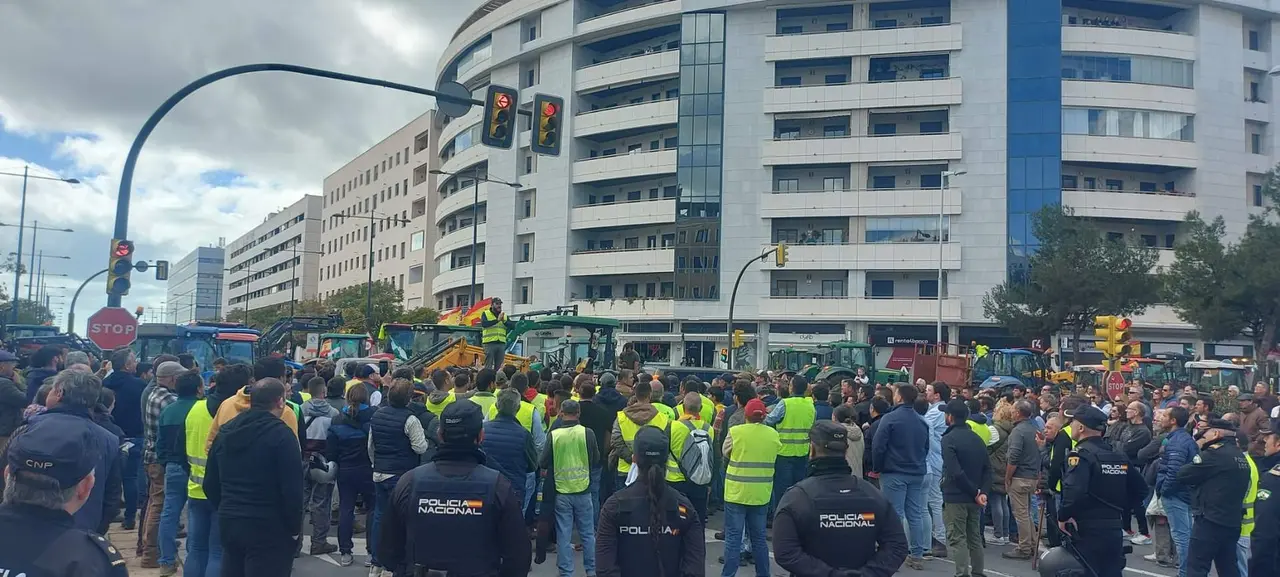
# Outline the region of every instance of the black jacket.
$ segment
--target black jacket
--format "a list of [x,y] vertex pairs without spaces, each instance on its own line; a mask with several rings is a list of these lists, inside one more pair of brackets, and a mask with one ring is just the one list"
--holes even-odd
[[301,452],[297,437],[280,418],[266,410],[250,409],[222,426],[210,449],[206,474],[203,487],[210,503],[217,509],[220,519],[249,519],[263,521],[269,528],[295,535],[302,525],[304,492]]
[[989,493],[992,476],[992,470],[985,444],[981,439],[965,422],[961,424],[949,426],[940,439],[943,462],[942,494],[944,503],[953,503],[976,504],[975,500],[979,492]]
[[1194,498],[1192,509],[1194,514],[1223,527],[1239,528],[1242,521],[1242,504],[1250,483],[1250,472],[1248,464],[1232,437],[1206,444],[1192,461],[1182,466],[1177,473],[1177,482],[1192,489]]
[[375,409],[368,407],[356,412],[354,418],[350,413],[350,409],[343,409],[337,417],[330,424],[325,445],[324,458],[337,464],[341,471],[366,470],[372,475],[371,465],[367,445],[371,419]]
[[[777,563],[794,577],[828,577],[837,569],[855,569],[864,577],[888,577],[894,574],[906,559],[908,551],[906,535],[898,515],[880,491],[865,481],[854,476],[842,455],[837,457],[821,457],[810,461],[808,477],[786,491],[779,503],[773,526],[774,557]],[[820,495],[828,500],[823,510],[818,510],[814,499]]]
[[1142,462],[1139,458],[1139,452],[1151,442],[1152,438],[1152,430],[1144,424],[1142,425],[1134,425],[1130,424],[1126,429],[1119,434],[1118,444],[1114,446],[1117,451],[1124,453],[1131,463],[1141,467]]
[[0,506],[0,543],[0,559],[4,560],[0,575],[38,577],[127,577],[128,572],[118,550],[100,536],[75,528],[72,516],[60,510],[53,510],[30,505],[5,504]]
[[29,403],[26,399],[24,391],[20,389],[16,382],[10,378],[0,376],[0,437],[6,437],[12,435],[23,419],[22,414],[24,409]]
[[[1065,430],[1059,430],[1050,446],[1046,484],[1050,491],[1059,491],[1061,481],[1066,469],[1067,456],[1071,449],[1072,445],[1070,437]],[[1003,475],[1003,470],[998,474]]]
[[[666,577],[703,577],[705,573],[705,535],[702,522],[688,498],[669,486],[665,487],[659,501],[659,506],[666,510],[666,522],[671,531],[664,531],[655,549],[650,533],[650,520],[647,487],[642,480],[613,493],[602,505],[597,528],[596,551],[597,577],[654,577],[660,574]],[[662,570],[659,574],[659,562]]]
[[1255,503],[1255,511],[1256,525],[1251,537],[1252,541],[1252,555],[1248,567],[1248,574],[1256,576],[1266,575],[1280,567],[1280,463],[1268,469],[1263,469],[1270,460],[1258,461],[1259,477],[1258,487],[1260,495]]
[[596,446],[603,449],[609,447],[611,433],[618,412],[603,405],[594,398],[581,401],[579,422],[593,433],[596,438]]

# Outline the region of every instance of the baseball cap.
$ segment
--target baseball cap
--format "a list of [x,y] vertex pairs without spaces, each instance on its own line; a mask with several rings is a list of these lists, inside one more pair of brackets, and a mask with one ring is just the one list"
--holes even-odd
[[669,450],[669,441],[664,431],[652,426],[645,426],[640,428],[633,440],[633,453],[637,459],[637,464],[644,466],[652,464],[665,463]]
[[847,431],[843,425],[838,424],[833,421],[819,421],[813,425],[809,432],[809,439],[816,444],[823,447],[828,450],[839,452],[843,452],[848,448]]
[[767,413],[767,409],[763,401],[757,398],[749,401],[744,408],[744,415],[748,418],[758,418],[762,419]]
[[1237,398],[1238,401],[1254,401],[1254,394],[1247,392],[1245,392],[1238,395]]
[[69,427],[64,421],[41,420],[28,426],[12,439],[8,447],[8,466],[11,472],[23,471],[41,474],[55,480],[61,489],[69,489],[92,472],[99,455],[94,449],[94,437],[87,425],[78,423]]
[[1079,422],[1086,428],[1096,431],[1100,431],[1104,429],[1108,419],[1107,415],[1098,408],[1086,405],[1079,408],[1067,417]]
[[441,439],[445,443],[460,443],[467,444],[474,443],[483,427],[483,417],[481,408],[475,403],[467,399],[459,399],[442,410],[440,417],[441,421],[440,430]]
[[6,350],[0,350],[0,363],[7,362],[18,362],[21,360],[12,353]]
[[604,388],[608,388],[615,387],[617,382],[616,376],[612,373],[607,372],[600,376],[599,381],[600,387]]
[[188,371],[179,362],[167,361],[160,364],[156,369],[156,377],[175,377]]
[[367,378],[379,372],[378,367],[371,364],[366,364],[357,368],[356,375],[357,378]]

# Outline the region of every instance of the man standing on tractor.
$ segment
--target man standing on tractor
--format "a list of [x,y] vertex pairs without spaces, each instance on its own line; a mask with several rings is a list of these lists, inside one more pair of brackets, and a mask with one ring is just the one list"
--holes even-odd
[[502,311],[502,302],[500,298],[494,297],[491,301],[490,307],[481,314],[482,341],[485,351],[485,365],[497,371],[503,367],[507,346],[507,339],[508,331],[514,328],[514,323],[508,320],[506,316]]

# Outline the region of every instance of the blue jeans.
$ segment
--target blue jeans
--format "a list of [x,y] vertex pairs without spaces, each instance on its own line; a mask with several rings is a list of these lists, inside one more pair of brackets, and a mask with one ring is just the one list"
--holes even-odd
[[375,506],[372,517],[372,526],[369,531],[370,558],[374,566],[380,566],[376,556],[376,544],[380,535],[380,525],[383,514],[390,505],[389,499],[401,475],[397,475],[386,480],[379,482],[375,482]]
[[[941,490],[941,473],[931,474],[927,473],[924,478],[924,486],[928,512],[925,517],[928,528],[925,535],[931,535],[933,540],[943,544],[947,543],[945,527],[942,515],[943,502]],[[931,549],[932,543],[926,543],[924,548]]]
[[[368,469],[348,469],[340,466],[337,479],[339,501],[338,545],[341,554],[352,554],[354,545],[353,539],[355,512],[355,504],[358,497],[363,497],[365,503],[376,503],[375,488],[372,478],[372,472]],[[371,539],[366,541],[366,551],[372,559],[375,544]],[[372,516],[376,507],[366,515],[366,528],[373,528]]]
[[1179,565],[1178,570],[1178,577],[1186,577],[1187,567],[1187,560],[1192,522],[1192,518],[1189,503],[1178,498],[1165,496],[1161,498],[1169,523],[1171,539],[1178,554]]
[[183,569],[183,577],[219,577],[221,573],[221,564],[223,554],[216,509],[205,499],[190,498],[188,502],[188,537],[186,543],[187,556]]
[[1250,544],[1251,540],[1251,536],[1240,536],[1237,542],[1237,564],[1238,572],[1241,577],[1248,577],[1248,567],[1247,567],[1251,552],[1251,548]]
[[[126,521],[131,522],[138,521],[137,516],[140,498],[145,499],[146,492],[145,477],[142,466],[143,438],[127,438],[123,441],[132,442],[133,446],[128,451],[121,472],[124,506],[123,516]],[[143,480],[140,487],[139,479]]]
[[756,570],[756,577],[771,577],[771,567],[766,540],[766,525],[769,505],[743,505],[727,502],[724,506],[724,523],[725,535],[724,566],[721,577],[734,577],[738,569],[741,553],[740,545],[743,541],[744,530],[750,538]]
[[164,565],[175,565],[177,556],[177,534],[182,511],[187,501],[187,492],[188,474],[182,465],[177,463],[167,463],[165,467],[163,508],[159,522],[158,530],[159,564]]
[[575,527],[582,539],[583,548],[584,570],[587,575],[596,575],[595,540],[595,527],[593,503],[590,492],[575,494],[557,495],[555,499],[555,514],[557,549],[557,566],[560,577],[572,577],[574,573],[574,552],[572,538]]
[[602,469],[598,467],[590,469],[590,491],[592,499],[593,509],[593,520],[598,519],[598,515],[601,508],[600,496],[601,484],[601,479]]
[[783,494],[792,486],[805,478],[807,473],[808,457],[804,456],[795,457],[787,456],[777,456],[775,462],[774,480],[769,510],[770,516],[774,513]]
[[905,525],[908,529],[909,553],[912,558],[921,558],[926,550],[924,546],[928,542],[929,534],[925,525],[924,476],[898,474],[894,473],[881,473],[881,490],[900,517],[905,512]]

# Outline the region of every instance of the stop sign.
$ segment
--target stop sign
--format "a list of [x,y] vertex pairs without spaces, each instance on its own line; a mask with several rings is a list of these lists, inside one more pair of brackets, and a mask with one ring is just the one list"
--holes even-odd
[[89,317],[87,325],[87,337],[102,350],[107,351],[130,344],[136,339],[137,327],[137,321],[133,314],[123,308],[115,307],[104,307]]
[[1107,381],[1107,394],[1110,399],[1114,399],[1123,392],[1125,384],[1124,375],[1119,371],[1113,371],[1108,374]]

